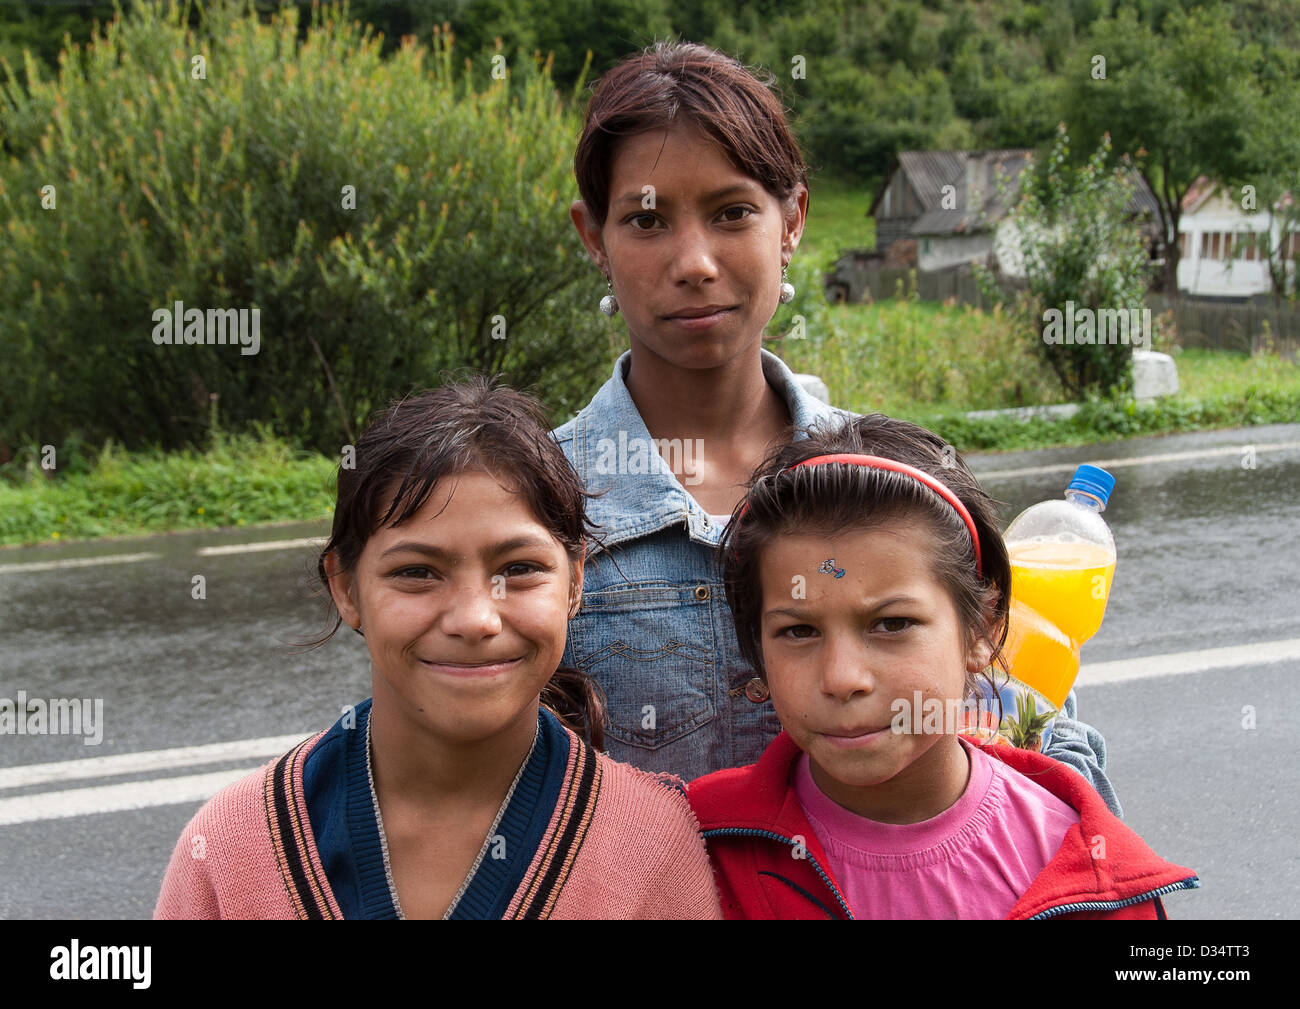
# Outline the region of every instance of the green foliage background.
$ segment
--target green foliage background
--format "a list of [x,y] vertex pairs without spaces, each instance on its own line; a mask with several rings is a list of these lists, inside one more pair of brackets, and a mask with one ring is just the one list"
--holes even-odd
[[[542,396],[557,422],[572,414],[604,379],[624,336],[592,309],[603,289],[566,215],[576,191],[570,161],[589,84],[624,56],[663,37],[701,41],[775,73],[813,171],[812,221],[820,182],[874,192],[900,148],[1048,146],[1061,118],[1070,122],[1078,165],[1109,128],[1116,154],[1146,146],[1152,189],[1170,202],[1202,170],[1275,192],[1294,175],[1300,124],[1300,6],[1289,0],[1246,0],[1230,5],[1192,0],[754,0],[570,0],[354,0],[344,14],[300,0],[190,3],[9,0],[0,11],[0,198],[0,461],[43,444],[202,445],[215,415],[233,432],[262,421],[297,445],[335,454],[375,405],[460,367],[496,370]],[[230,348],[154,347],[152,312],[177,300],[196,308],[260,307],[263,349],[253,358]],[[825,333],[816,274],[802,251],[792,267],[810,334]],[[1092,80],[1088,63],[1099,48],[1111,54],[1108,80]],[[491,79],[493,54],[508,58],[509,80]],[[207,80],[189,76],[195,51],[208,58]],[[57,210],[40,209],[44,185],[56,186]],[[356,210],[341,208],[342,186],[356,186]],[[493,316],[505,318],[507,339],[492,340]],[[769,328],[786,331],[794,306]]]
[[[1139,225],[1125,212],[1134,191],[1133,166],[1127,163],[1108,171],[1109,137],[1105,137],[1082,168],[1074,169],[1068,165],[1069,138],[1062,123],[1049,154],[1026,174],[1014,215],[1016,248],[1024,264],[1026,287],[1015,296],[1011,319],[1017,338],[1036,352],[1054,373],[1070,399],[1100,395],[1122,396],[1132,390],[1132,344],[1143,339],[1140,333],[1105,334],[1098,313],[1090,342],[1075,342],[1073,330],[1067,336],[1060,321],[1069,304],[1095,312],[1142,308],[1153,269]],[[995,302],[1000,297],[996,282],[989,272],[977,264],[975,272],[986,295]],[[1058,311],[1057,342],[1046,341],[1046,310]],[[1159,321],[1153,323],[1153,343],[1158,335]]]
[[[0,301],[6,367],[0,372],[0,440],[12,445],[58,441],[74,430],[90,443],[111,437],[129,446],[194,444],[208,429],[214,394],[224,423],[237,430],[258,419],[310,446],[336,455],[370,410],[390,396],[436,382],[447,368],[501,371],[518,387],[531,387],[556,410],[577,409],[574,395],[608,372],[610,328],[594,309],[600,286],[568,217],[577,118],[531,58],[510,65],[510,80],[492,80],[488,63],[458,67],[445,36],[435,36],[431,52],[411,44],[382,59],[379,42],[328,9],[301,42],[294,8],[264,24],[210,7],[204,36],[195,37],[179,9],[145,6],[63,61],[58,81],[47,81],[30,60],[28,89],[10,76],[5,88],[5,139],[12,152],[0,168]],[[154,345],[152,312],[180,300],[188,307],[261,309],[261,353],[246,357],[236,347]],[[195,52],[206,57],[206,80],[190,76]],[[55,186],[56,208],[41,209],[41,188]],[[355,186],[356,210],[343,209],[344,186]]]

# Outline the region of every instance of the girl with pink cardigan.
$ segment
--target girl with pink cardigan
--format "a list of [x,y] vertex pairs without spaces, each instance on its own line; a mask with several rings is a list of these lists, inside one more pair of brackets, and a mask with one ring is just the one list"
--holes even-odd
[[433,390],[395,404],[373,420],[356,445],[355,468],[340,468],[332,532],[317,568],[338,616],[325,641],[345,622],[364,637],[371,657],[372,697],[345,712],[338,722],[208,800],[176,843],[155,910],[156,918],[719,918],[720,909],[703,843],[678,779],[640,771],[602,755],[602,704],[590,681],[575,671],[559,667],[568,622],[579,607],[587,533],[582,485],[549,433],[541,407],[531,398],[482,378]]

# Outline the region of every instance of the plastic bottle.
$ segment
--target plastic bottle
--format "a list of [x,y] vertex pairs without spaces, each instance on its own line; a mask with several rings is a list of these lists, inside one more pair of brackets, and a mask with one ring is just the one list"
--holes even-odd
[[1098,631],[1104,615],[1116,562],[1114,539],[1101,515],[1115,486],[1114,476],[1097,466],[1079,465],[1066,490],[1065,499],[1046,501],[1030,507],[1014,519],[1004,534],[1013,572],[1006,657],[1012,676],[1048,700],[1055,709],[1060,709],[1079,672],[1079,646]]

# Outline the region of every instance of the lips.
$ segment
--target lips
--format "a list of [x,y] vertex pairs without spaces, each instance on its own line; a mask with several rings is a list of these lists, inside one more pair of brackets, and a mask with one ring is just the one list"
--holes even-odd
[[882,727],[867,727],[852,729],[841,731],[829,731],[822,734],[842,738],[855,738],[881,731],[887,730],[890,726],[887,725]]
[[670,319],[682,318],[689,319],[710,316],[722,311],[733,310],[736,306],[731,305],[706,305],[708,306],[693,307],[684,309],[664,317]]
[[515,657],[472,663],[419,660],[423,665],[443,674],[457,677],[476,678],[484,678],[499,675],[512,669],[520,663],[523,659]]
[[869,728],[850,730],[844,733],[836,732],[821,733],[830,745],[837,748],[852,749],[869,746],[886,737],[890,732],[890,725],[882,728]]

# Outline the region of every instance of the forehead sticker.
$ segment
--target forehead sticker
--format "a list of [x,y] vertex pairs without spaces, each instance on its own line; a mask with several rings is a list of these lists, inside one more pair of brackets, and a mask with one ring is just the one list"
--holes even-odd
[[832,574],[836,578],[842,578],[844,574],[844,569],[836,567],[834,558],[829,558],[821,564],[818,570],[821,573]]

